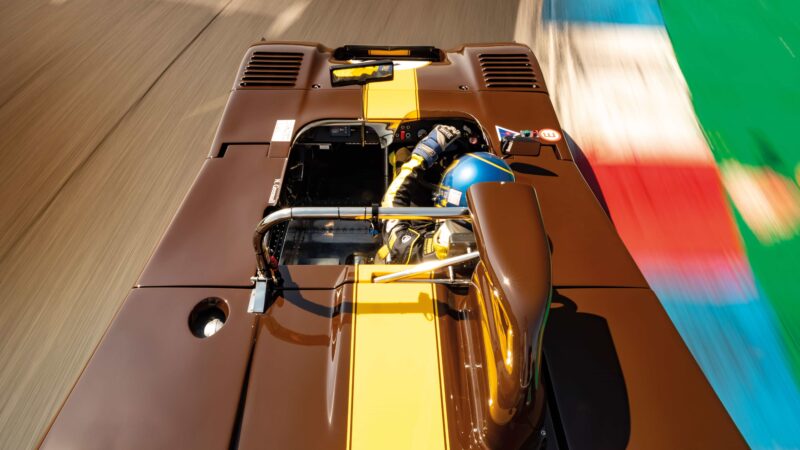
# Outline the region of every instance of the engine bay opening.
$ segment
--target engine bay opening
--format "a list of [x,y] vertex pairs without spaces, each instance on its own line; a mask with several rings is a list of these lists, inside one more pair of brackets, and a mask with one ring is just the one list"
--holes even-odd
[[[436,124],[454,125],[462,131],[463,136],[435,166],[425,171],[420,182],[428,184],[433,189],[439,183],[442,173],[456,155],[472,151],[480,151],[486,148],[486,142],[477,123],[469,120],[444,118],[402,122],[393,129],[389,124],[354,121],[327,121],[308,126],[300,131],[291,149],[276,209],[306,206],[370,206],[379,204],[386,190],[404,163],[410,159],[413,148]],[[277,226],[270,234],[269,241],[270,249],[281,265],[340,265],[370,262],[383,243],[380,231],[367,221],[301,219]],[[416,206],[433,206],[433,197],[415,199]]]

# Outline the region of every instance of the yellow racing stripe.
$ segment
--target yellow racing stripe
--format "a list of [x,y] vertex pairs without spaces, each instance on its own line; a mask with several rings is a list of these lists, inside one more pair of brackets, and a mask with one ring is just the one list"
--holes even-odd
[[393,80],[366,84],[363,89],[363,97],[364,115],[366,120],[391,122],[396,123],[402,120],[411,120],[419,118],[419,101],[416,69],[399,69],[395,68]]
[[432,283],[396,283],[376,284],[371,282],[373,275],[391,273],[408,267],[401,265],[358,265],[354,299],[351,352],[350,395],[348,418],[348,449],[445,449],[449,448],[435,289]]

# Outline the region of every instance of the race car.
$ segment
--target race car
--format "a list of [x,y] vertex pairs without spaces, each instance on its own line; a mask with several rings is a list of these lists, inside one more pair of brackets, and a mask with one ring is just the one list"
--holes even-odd
[[[574,147],[559,123],[537,60],[528,47],[516,43],[467,45],[447,52],[433,47],[347,46],[331,49],[315,43],[258,42],[246,52],[206,162],[176,216],[41,443],[43,448],[507,449],[518,448],[746,448],[742,438],[623,245],[610,220],[573,161]],[[485,151],[503,159],[515,174],[515,181],[478,183],[467,190],[467,207],[384,207],[379,202],[416,145],[438,125],[453,126],[461,135],[438,164],[443,168],[456,158]],[[471,231],[451,238],[446,256],[412,264],[380,264],[376,256],[384,244],[381,231],[388,220],[465,221]]]

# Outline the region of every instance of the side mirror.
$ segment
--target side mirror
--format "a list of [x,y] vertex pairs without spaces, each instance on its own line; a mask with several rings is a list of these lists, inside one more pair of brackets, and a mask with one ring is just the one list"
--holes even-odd
[[534,156],[539,156],[541,151],[541,142],[535,138],[529,136],[515,135],[503,139],[502,146],[502,154],[507,155]]

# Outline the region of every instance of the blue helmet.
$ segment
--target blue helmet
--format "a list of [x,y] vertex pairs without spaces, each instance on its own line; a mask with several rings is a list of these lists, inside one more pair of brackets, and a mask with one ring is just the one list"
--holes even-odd
[[434,205],[442,207],[456,206],[467,207],[466,191],[472,184],[483,182],[515,182],[515,177],[511,169],[505,161],[496,155],[485,152],[477,152],[475,153],[465,153],[454,160],[444,173],[439,187],[434,198]]

